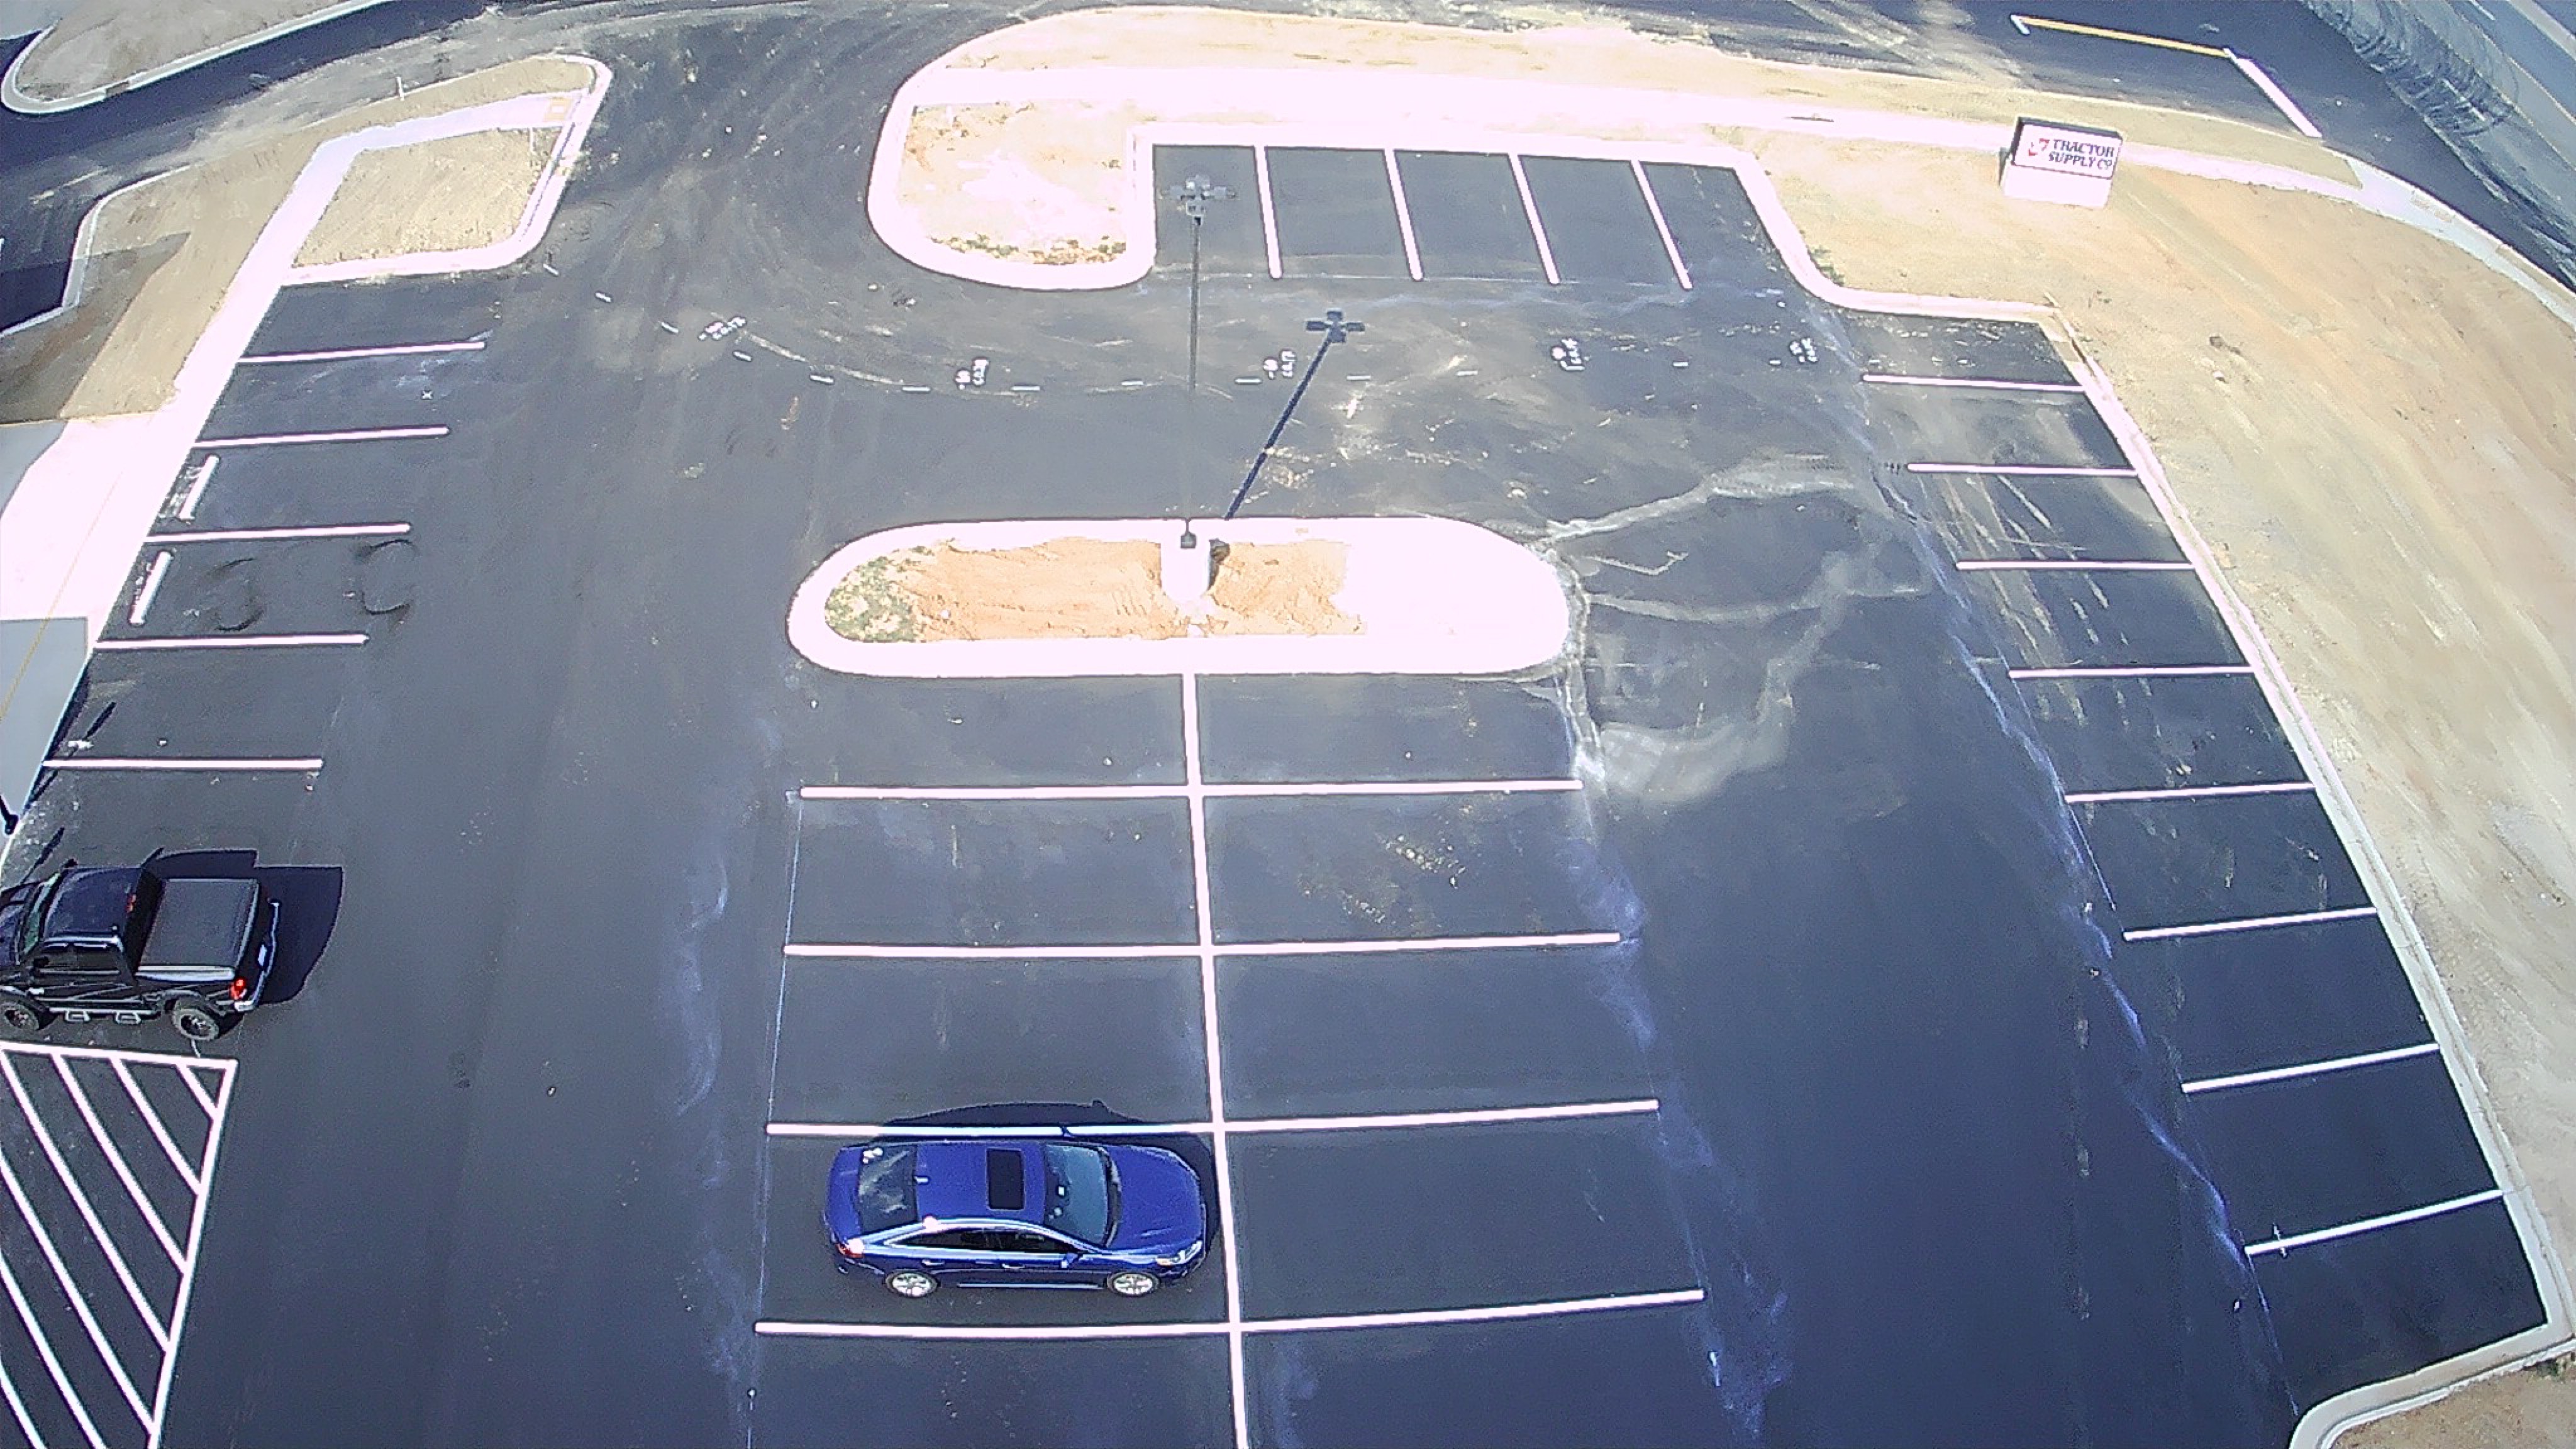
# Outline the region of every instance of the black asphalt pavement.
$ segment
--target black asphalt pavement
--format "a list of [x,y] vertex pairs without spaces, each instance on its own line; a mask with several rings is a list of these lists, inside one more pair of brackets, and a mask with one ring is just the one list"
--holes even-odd
[[[675,15],[609,6],[483,21],[600,56],[618,75],[540,257],[500,275],[296,289],[278,299],[253,354],[477,340],[456,352],[244,365],[204,434],[217,469],[169,533],[402,522],[403,536],[152,543],[175,557],[144,620],[112,626],[58,755],[321,759],[320,769],[49,773],[14,865],[224,846],[341,872],[322,954],[296,993],[214,1045],[239,1063],[169,1413],[172,1441],[643,1443],[1222,1443],[1414,1443],[2278,1443],[2319,1399],[2531,1327],[2537,1290],[2402,967],[2243,654],[2102,422],[2036,329],[1840,312],[1796,287],[1730,172],[1677,164],[1269,150],[1283,277],[1271,278],[1247,147],[1159,155],[1158,188],[1200,172],[1235,190],[1206,223],[1200,387],[1187,388],[1188,234],[1167,221],[1150,276],[1107,293],[1023,294],[922,273],[870,233],[861,196],[887,96],[1000,10]],[[1245,511],[1264,516],[1425,513],[1473,521],[1549,554],[1577,591],[1578,644],[1527,676],[913,681],[822,672],[787,645],[787,598],[824,557],[864,533],[934,520],[1212,515],[1289,393],[1261,369],[1335,306],[1369,329],[1326,360]],[[914,1304],[836,1269],[818,1219],[825,1164],[865,1127],[1122,1119],[1193,1161],[1220,1216],[1207,1262],[1155,1296],[950,1291]],[[436,437],[229,444],[290,431],[422,426]],[[158,1028],[56,1027],[57,1039],[169,1046]],[[1441,787],[1229,796],[1221,785]]]

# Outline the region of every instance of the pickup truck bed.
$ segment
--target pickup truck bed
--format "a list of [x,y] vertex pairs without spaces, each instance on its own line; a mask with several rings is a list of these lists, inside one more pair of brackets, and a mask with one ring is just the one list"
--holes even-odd
[[161,899],[150,926],[138,967],[144,975],[222,971],[227,976],[243,962],[255,921],[259,889],[252,881],[202,878],[166,878]]

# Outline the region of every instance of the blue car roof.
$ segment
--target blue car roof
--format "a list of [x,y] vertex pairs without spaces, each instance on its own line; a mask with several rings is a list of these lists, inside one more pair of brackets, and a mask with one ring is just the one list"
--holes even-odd
[[929,1141],[918,1144],[916,1162],[916,1200],[921,1217],[998,1219],[1039,1224],[1047,1202],[1041,1143],[987,1139],[963,1141]]

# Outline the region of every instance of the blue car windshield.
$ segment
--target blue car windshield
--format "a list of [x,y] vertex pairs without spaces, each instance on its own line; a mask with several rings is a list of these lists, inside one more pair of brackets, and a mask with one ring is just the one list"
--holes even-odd
[[868,1147],[862,1155],[862,1163],[855,1187],[855,1201],[863,1233],[874,1233],[913,1222],[920,1216],[916,1198],[915,1149],[909,1146]]
[[1047,1178],[1047,1195],[1044,1219],[1046,1225],[1082,1242],[1105,1246],[1111,1238],[1116,1212],[1116,1184],[1107,1154],[1097,1147],[1049,1143],[1043,1149]]

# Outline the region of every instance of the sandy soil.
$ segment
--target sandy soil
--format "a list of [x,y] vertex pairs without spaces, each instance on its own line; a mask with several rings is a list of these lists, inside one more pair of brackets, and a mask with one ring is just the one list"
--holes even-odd
[[[2576,376],[2569,330],[2528,294],[2435,239],[2328,199],[2130,169],[2101,213],[2004,201],[1986,156],[1694,126],[1651,138],[1737,145],[1758,155],[1827,272],[1854,286],[2052,304],[2149,435],[2181,501],[2282,661],[2429,945],[2496,1113],[2555,1242],[2576,1242],[2576,975],[2564,967],[2576,919],[2576,549]],[[951,63],[972,67],[1412,65],[1436,71],[1771,96],[1994,122],[2032,111],[2113,126],[2133,139],[2350,177],[2323,148],[2229,123],[1969,84],[1769,65],[1613,31],[1504,34],[1197,12],[1084,12],[1006,31],[967,47]],[[2567,1380],[2531,1372],[2502,1376],[2346,1439],[2382,1448],[2567,1442],[2576,1417]],[[1031,155],[967,158],[986,176],[1040,163]],[[1121,146],[1086,157],[1057,147],[1058,183]],[[1577,129],[1564,118],[1511,115],[1491,123]],[[1278,98],[1273,116],[1303,119],[1302,100]]]
[[[149,263],[115,325],[100,335],[88,304],[0,341],[0,416],[71,417],[147,411],[166,402],[178,368],[208,323],[261,230],[321,142],[347,131],[526,94],[580,90],[592,81],[591,71],[567,61],[534,59],[514,62],[368,105],[125,189],[101,202],[93,231],[93,256],[131,258],[129,271]],[[76,347],[58,334],[83,333]],[[74,369],[80,376],[67,386],[61,380]],[[55,359],[50,369],[34,365],[47,356]]]
[[1124,252],[1127,243],[1112,224],[1131,185],[1125,173],[1125,134],[1139,117],[1134,108],[1077,104],[928,107],[917,113],[905,142],[909,163],[902,175],[901,196],[920,215],[939,218],[932,239],[954,250],[1054,265],[1108,260]]
[[199,52],[249,39],[332,7],[329,0],[82,0],[27,51],[16,72],[17,87],[36,101],[53,101],[103,88]]
[[825,605],[827,623],[844,637],[869,642],[1079,638],[1174,638],[1197,632],[1212,634],[1357,634],[1363,625],[1331,603],[1345,576],[1347,548],[1332,542],[1234,546],[1222,556],[1205,612],[1185,615],[1161,585],[1159,546],[1148,542],[1066,538],[1030,547],[970,551],[946,544],[906,550],[863,564],[835,587]]
[[297,257],[298,266],[477,248],[507,239],[524,217],[558,134],[550,129],[477,132],[414,145],[367,152],[357,158]]

